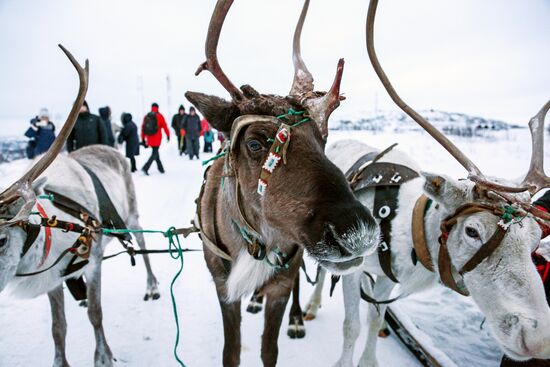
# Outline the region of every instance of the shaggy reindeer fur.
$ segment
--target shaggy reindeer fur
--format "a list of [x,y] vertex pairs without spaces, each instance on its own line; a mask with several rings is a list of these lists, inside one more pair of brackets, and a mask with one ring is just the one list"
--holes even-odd
[[[512,225],[499,248],[472,271],[464,275],[463,280],[473,299],[487,318],[487,322],[503,351],[513,359],[550,358],[550,309],[547,304],[541,282],[530,256],[540,241],[540,228],[533,218],[523,218],[522,225]],[[399,192],[399,207],[397,215],[392,222],[392,268],[400,283],[395,294],[408,295],[420,291],[434,284],[438,278],[438,274],[429,272],[418,262],[416,266],[411,262],[411,213],[417,198],[423,193],[435,200],[425,218],[426,235],[433,263],[437,265],[439,228],[442,219],[453,212],[459,205],[475,200],[471,181],[455,181],[447,177],[423,173],[424,178],[419,178],[402,185]],[[346,316],[343,327],[344,340],[342,354],[335,366],[344,367],[355,366],[353,359],[354,346],[360,330],[359,315],[360,287],[363,270],[377,276],[375,287],[365,291],[378,301],[388,299],[396,285],[383,273],[376,255],[366,257],[364,268],[343,278],[344,298]],[[499,218],[487,212],[482,212],[460,218],[458,223],[450,233],[448,243],[451,259],[455,268],[460,268],[494,232]],[[380,305],[379,310],[369,304],[367,317],[368,327],[366,346],[359,361],[361,367],[372,367],[378,365],[376,358],[376,342],[387,305]],[[358,158],[374,149],[357,141],[341,141],[327,148],[327,155],[341,170],[346,171]],[[418,167],[408,156],[394,149],[380,160],[408,166],[418,171]],[[368,189],[355,194],[366,207],[373,208],[374,193]],[[309,305],[310,318],[314,316],[320,304],[320,281]],[[466,236],[465,227],[474,227],[481,237],[477,240]],[[435,178],[440,185],[432,185]],[[461,277],[455,273],[456,280]]]
[[[24,257],[20,258],[21,251],[26,235],[20,227],[11,227],[1,231],[0,236],[7,236],[8,242],[0,251],[0,291],[8,284],[17,296],[29,298],[48,293],[52,311],[52,331],[55,344],[55,367],[68,366],[65,353],[66,324],[64,310],[63,282],[67,278],[76,278],[84,275],[87,281],[88,313],[96,337],[95,366],[112,366],[113,358],[105,337],[102,324],[101,293],[101,263],[105,247],[112,240],[99,234],[93,244],[89,263],[80,270],[65,277],[60,274],[67,266],[71,256],[67,255],[54,268],[38,275],[27,277],[15,277],[15,272],[24,273],[36,271],[43,253],[44,235],[42,231],[29,251]],[[105,146],[90,146],[79,150],[69,155],[59,156],[35,183],[34,188],[37,195],[43,194],[45,188],[49,188],[80,203],[99,219],[99,207],[91,179],[80,164],[84,164],[94,172],[109,191],[109,196],[121,217],[130,229],[140,229],[135,190],[129,167],[123,156],[113,149]],[[79,235],[52,229],[52,246],[48,259],[42,268],[48,267],[58,258],[62,251],[71,246]],[[144,255],[144,262],[147,269],[147,297],[158,298],[157,281],[152,272],[148,257]],[[47,214],[71,222],[81,223],[78,219],[58,210],[47,200],[39,200]],[[142,234],[135,234],[139,247],[145,249],[145,242]],[[9,209],[16,213],[19,209],[14,205]],[[33,216],[30,220],[36,222],[37,218]]]

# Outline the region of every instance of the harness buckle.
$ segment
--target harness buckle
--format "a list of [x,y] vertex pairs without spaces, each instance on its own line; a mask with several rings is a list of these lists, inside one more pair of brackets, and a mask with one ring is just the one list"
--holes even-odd
[[247,248],[248,252],[254,259],[258,260],[262,260],[265,258],[266,254],[266,249],[265,245],[261,244],[256,238],[255,240],[247,244]]

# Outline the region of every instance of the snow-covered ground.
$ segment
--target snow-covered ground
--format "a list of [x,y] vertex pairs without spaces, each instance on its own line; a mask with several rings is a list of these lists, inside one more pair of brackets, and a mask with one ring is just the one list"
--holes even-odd
[[[157,301],[142,302],[145,286],[145,271],[140,260],[135,268],[130,267],[128,258],[121,256],[103,263],[103,294],[104,322],[107,338],[120,366],[176,366],[172,353],[175,331],[169,294],[169,284],[179,265],[167,255],[153,255],[153,268],[159,280],[162,297]],[[179,354],[188,366],[220,366],[223,343],[221,317],[213,284],[200,252],[185,253],[185,268],[175,287],[182,334]],[[151,168],[151,177],[135,174],[142,224],[145,228],[165,230],[171,226],[187,226],[195,211],[194,201],[200,189],[203,169],[198,161],[192,161],[178,156],[175,145],[172,141],[160,149],[167,173],[163,176]],[[397,305],[398,313],[409,315],[408,321],[420,326],[427,335],[434,331],[433,344],[439,349],[438,343],[448,344],[448,349],[454,349],[451,340],[456,342],[456,354],[447,352],[449,366],[498,366],[499,353],[491,343],[486,330],[479,331],[480,316],[473,305],[457,306],[457,313],[437,318],[431,313],[444,309],[423,302],[422,298],[445,297],[449,302],[449,293],[437,290]],[[53,359],[53,342],[50,335],[50,315],[47,297],[43,296],[30,300],[15,299],[6,291],[0,294],[0,366],[50,366]],[[279,366],[329,366],[337,360],[341,349],[343,312],[342,295],[339,286],[331,299],[327,291],[318,318],[306,324],[307,336],[302,340],[290,340],[286,335],[286,317],[279,341]],[[527,129],[499,133],[499,139],[453,139],[488,174],[511,178],[520,176],[528,166],[530,144]],[[425,170],[445,173],[457,177],[465,174],[446,152],[424,134],[411,132],[404,134],[378,134],[355,132],[331,132],[330,141],[348,138],[357,138],[382,149],[397,141],[400,148],[414,156]],[[67,349],[69,362],[74,366],[91,366],[95,340],[85,311],[67,294],[66,303],[68,327]],[[242,339],[242,366],[260,366],[260,337],[263,325],[263,314],[253,315],[243,312]],[[420,366],[393,336],[379,341],[378,355],[381,366]],[[4,187],[17,178],[27,165],[26,160],[0,165],[0,187]],[[147,235],[149,248],[164,248],[167,244],[161,235]],[[200,240],[194,235],[183,242],[184,247],[201,248]],[[306,303],[312,289],[304,280],[301,293],[302,306]],[[460,353],[478,348],[484,350],[475,356],[486,360],[468,361],[472,353]],[[364,331],[358,341],[358,357],[365,341]],[[142,151],[139,162],[143,163],[150,151]],[[114,242],[108,252],[119,251],[119,245]],[[468,328],[468,336],[458,335]],[[315,268],[310,262],[310,272]],[[365,324],[364,316],[359,322]]]

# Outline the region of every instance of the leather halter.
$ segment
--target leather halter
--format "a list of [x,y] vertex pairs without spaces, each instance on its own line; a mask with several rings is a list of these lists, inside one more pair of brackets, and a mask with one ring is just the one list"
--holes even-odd
[[[439,242],[440,246],[438,260],[438,270],[442,283],[451,289],[463,295],[468,296],[469,294],[468,290],[458,285],[453,275],[453,265],[451,261],[447,245],[448,235],[457,222],[459,217],[485,211],[498,216],[501,218],[494,233],[462,267],[458,272],[461,276],[473,270],[486,259],[493,254],[495,250],[499,247],[506,234],[509,227],[513,222],[510,218],[505,216],[508,212],[504,209],[498,206],[489,204],[472,202],[462,205],[451,215],[445,218],[440,224],[441,234],[439,237]],[[433,272],[435,271],[425,234],[425,225],[424,221],[425,215],[431,204],[431,199],[424,195],[417,200],[413,210],[412,221],[412,234],[414,250],[418,259],[425,268]]]
[[[235,119],[227,142],[224,149],[225,158],[224,167],[224,177],[235,177],[235,197],[240,224],[234,221],[247,245],[248,253],[257,260],[266,260],[271,266],[286,268],[291,259],[298,251],[297,245],[289,254],[283,253],[277,248],[269,253],[274,253],[275,263],[269,259],[264,245],[260,241],[261,236],[251,223],[246,216],[242,200],[235,154],[237,147],[237,141],[242,131],[248,126],[254,123],[263,122],[274,124],[278,129],[258,180],[258,194],[263,196],[267,188],[269,179],[274,170],[279,164],[281,160],[286,164],[286,153],[290,140],[291,125],[284,124],[279,117],[263,115],[244,115]],[[206,171],[205,177],[198,200],[196,226],[205,245],[216,255],[231,262],[233,258],[206,235],[202,227],[200,215],[200,208],[206,182]]]

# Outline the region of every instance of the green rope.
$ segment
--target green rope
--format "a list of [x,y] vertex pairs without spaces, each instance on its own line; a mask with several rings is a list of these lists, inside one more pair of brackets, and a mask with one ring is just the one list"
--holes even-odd
[[220,158],[226,155],[227,153],[227,151],[225,150],[220,153],[214,156],[209,159],[202,161],[202,166],[204,166],[211,162]]
[[301,125],[306,122],[310,121],[311,119],[307,117],[299,121],[292,125],[290,126],[293,127],[297,127]]
[[[287,119],[288,116],[304,116],[306,112],[307,111],[301,110],[303,111],[298,111],[291,108],[289,108],[288,112],[285,114],[283,114],[275,117],[278,119]],[[290,126],[293,127],[297,127],[301,125],[306,122],[312,120],[308,117],[304,117],[303,119]]]
[[[179,269],[173,278],[170,284],[170,292],[173,311],[176,328],[176,336],[173,351],[174,356],[176,360],[181,367],[186,367],[182,360],[178,356],[177,350],[180,338],[180,331],[179,320],[176,301],[173,288],[176,281],[182,272],[184,267],[184,261],[182,249],[179,237],[175,232],[175,227],[171,227],[165,232],[158,230],[142,230],[120,229],[102,229],[102,233],[106,234],[137,233],[154,233],[163,234],[167,239],[168,237],[170,254],[172,259],[179,260],[180,264]],[[175,249],[177,253],[173,253],[172,249]]]
[[39,199],[46,199],[52,201],[54,201],[54,195],[52,194],[43,194],[45,195],[40,195],[36,197]]

